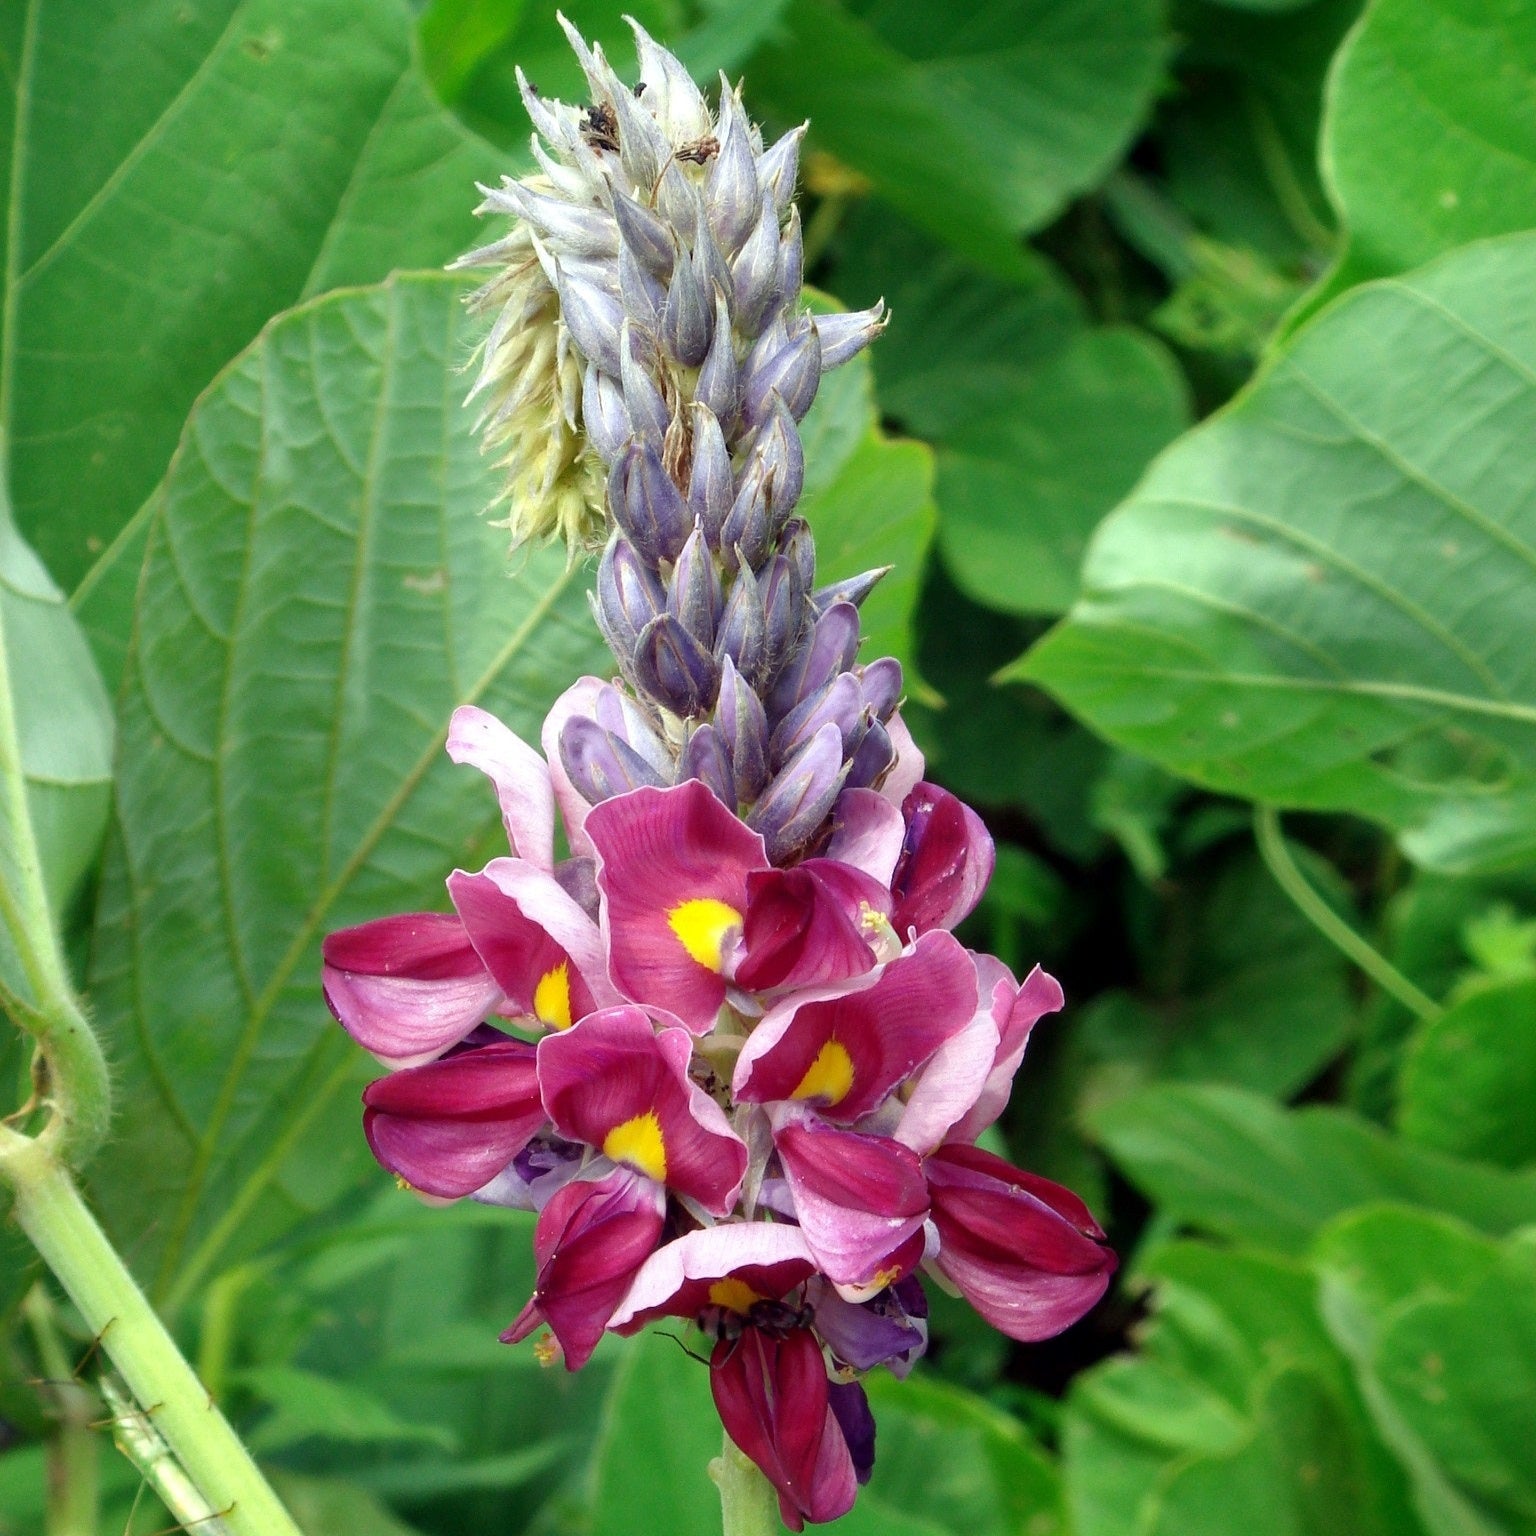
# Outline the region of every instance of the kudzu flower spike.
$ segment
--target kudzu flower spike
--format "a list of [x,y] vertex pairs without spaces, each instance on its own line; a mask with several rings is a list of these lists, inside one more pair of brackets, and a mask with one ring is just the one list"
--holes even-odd
[[[364,1129],[378,1162],[422,1194],[537,1211],[535,1290],[502,1336],[511,1343],[546,1329],[574,1370],[608,1331],[631,1334],[658,1317],[691,1319],[709,1336],[712,1395],[729,1436],[772,1482],[791,1528],[846,1513],[874,1462],[875,1426],[859,1379],[879,1366],[903,1375],[927,1347],[925,1279],[959,1293],[1010,1338],[1040,1340],[1073,1322],[1102,1295],[1116,1261],[1080,1200],[974,1145],[1005,1107],[1033,1025],[1063,1004],[1059,987],[1037,967],[1023,982],[952,935],[985,891],[993,843],[975,812],[923,777],[923,760],[900,718],[901,667],[889,657],[858,663],[859,605],[882,571],[819,585],[812,531],[795,513],[806,469],[799,427],[824,371],[852,357],[884,327],[883,309],[817,319],[802,311],[799,224],[792,200],[801,129],[766,147],[726,82],[714,114],[679,63],[636,27],[643,78],[633,91],[567,26],[592,97],[580,108],[544,100],[523,83],[542,172],[487,194],[487,207],[517,219],[510,234],[460,263],[495,269],[471,305],[494,316],[479,359],[484,434],[512,476],[514,535],[602,541],[592,602],[618,676],[581,678],[552,707],[537,752],[483,710],[461,707],[448,732],[449,756],[484,772],[498,797],[511,855],[447,878],[452,913],[384,918],[327,938],[325,996],[344,1027],[391,1070],[364,1092]],[[557,813],[572,856],[555,862]]]

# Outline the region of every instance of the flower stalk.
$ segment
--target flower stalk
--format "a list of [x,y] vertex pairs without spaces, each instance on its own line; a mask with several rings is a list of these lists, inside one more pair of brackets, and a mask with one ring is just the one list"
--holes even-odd
[[724,1438],[721,1455],[710,1463],[709,1472],[720,1492],[722,1515],[722,1536],[779,1536],[783,1528],[778,1516],[777,1498],[773,1486],[750,1458],[741,1452],[727,1433]]

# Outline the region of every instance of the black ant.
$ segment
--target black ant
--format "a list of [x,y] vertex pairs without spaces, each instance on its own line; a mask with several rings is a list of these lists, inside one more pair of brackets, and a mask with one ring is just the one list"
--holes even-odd
[[618,122],[614,108],[606,101],[587,107],[581,122],[580,129],[585,142],[595,150],[619,153]]

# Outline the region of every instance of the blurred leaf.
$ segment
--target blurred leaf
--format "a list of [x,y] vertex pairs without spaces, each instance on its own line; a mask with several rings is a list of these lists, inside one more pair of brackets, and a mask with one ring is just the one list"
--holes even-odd
[[1339,55],[1331,86],[1320,159],[1348,228],[1347,251],[1312,300],[1316,306],[1356,282],[1409,269],[1461,244],[1536,226],[1536,16],[1528,0],[1375,0]]
[[1157,80],[1164,48],[1155,0],[995,0],[960,11],[906,0],[876,5],[873,0],[789,0],[781,32],[750,61],[753,96],[788,122],[810,117],[815,142],[872,179],[881,195],[911,219],[1000,277],[1028,277],[1033,264],[1019,252],[1018,234],[1046,223],[1071,195],[1093,184],[1124,147],[1142,120]]
[[239,1382],[272,1410],[247,1437],[254,1452],[266,1455],[312,1438],[356,1444],[408,1442],[434,1444],[451,1450],[454,1437],[436,1425],[404,1421],[377,1399],[353,1385],[291,1367],[267,1366],[241,1372]]
[[304,1536],[419,1536],[417,1529],[404,1523],[366,1491],[337,1480],[313,1477],[289,1471],[270,1473],[274,1486]]
[[1536,1177],[1521,1176],[1398,1141],[1342,1110],[1320,1107],[1286,1111],[1260,1096],[1227,1087],[1156,1085],[1090,1116],[1093,1131],[1131,1178],[1157,1202],[1166,1218],[1237,1240],[1267,1245],[1288,1253],[1301,1253],[1321,1224],[1354,1205],[1395,1200],[1454,1215],[1487,1232],[1500,1234],[1536,1220]]
[[942,547],[950,570],[968,595],[995,608],[1029,615],[1064,612],[1077,594],[1083,550],[1095,525],[1133,486],[1152,457],[1188,423],[1188,403],[1183,377],[1164,349],[1150,337],[1129,329],[1085,331],[1059,353],[1035,366],[994,397],[985,411],[954,426],[939,453],[937,490]]
[[1064,1466],[1074,1528],[1081,1536],[1129,1536],[1133,1532],[1248,1530],[1256,1533],[1374,1531],[1389,1536],[1405,1532],[1401,1479],[1376,1445],[1346,1367],[1316,1316],[1313,1279],[1303,1266],[1274,1256],[1181,1242],[1156,1250],[1148,1264],[1154,1314],[1135,1357],[1117,1357],[1080,1376],[1069,1399],[1064,1434]]
[[[1528,1438],[1536,1391],[1531,1344],[1536,1285],[1529,1245],[1498,1246],[1452,1222],[1420,1212],[1378,1208],[1348,1215],[1321,1232],[1316,1247],[1323,1315],[1342,1350],[1351,1358],[1377,1426],[1412,1481],[1416,1508],[1434,1536],[1492,1536],[1530,1528]],[[1503,1458],[1515,1425],[1521,1438],[1513,1464]]]
[[1536,238],[1524,235],[1458,252],[1416,276],[1354,291],[1303,331],[1239,401],[1172,447],[1092,543],[1079,604],[1009,675],[1042,683],[1108,738],[1206,786],[1270,803],[1354,811],[1393,828],[1416,861],[1456,870],[1518,863],[1536,850],[1536,777],[1530,773],[1536,705],[1526,653],[1507,639],[1536,625],[1530,444],[1536,440]]
[[[0,438],[0,662],[12,700],[30,818],[52,911],[58,919],[99,851],[109,808],[113,742],[112,708],[86,642],[59,591],[12,523],[5,482],[4,442]],[[0,802],[0,883],[14,889],[18,871],[15,861],[16,836],[4,804]],[[27,993],[7,929],[0,923],[0,976],[14,989]],[[9,1076],[0,1077],[0,1115],[15,1109]]]
[[1411,1140],[1458,1156],[1481,1159],[1505,1168],[1519,1168],[1536,1162],[1536,981],[1526,980],[1475,992],[1424,1027],[1405,1058],[1399,1116],[1400,1131]]
[[471,241],[474,179],[491,179],[496,158],[433,103],[412,59],[409,14],[401,0],[223,0],[210,4],[126,4],[121,0],[36,0],[0,13],[0,164],[12,165],[4,336],[0,340],[0,430],[10,437],[15,518],[62,585],[71,588],[153,489],[195,396],[271,314],[328,284],[377,281],[393,267],[439,264]]
[[440,748],[453,706],[478,700],[532,741],[551,698],[600,655],[579,587],[558,550],[528,554],[508,577],[502,535],[481,518],[495,481],[471,436],[450,367],[465,347],[457,285],[428,275],[307,304],[268,328],[194,411],[171,475],[157,496],[120,714],[121,774],[95,947],[92,994],[123,1088],[114,1157],[98,1166],[96,1186],[109,1222],[142,1268],[192,1295],[215,1264],[238,1260],[348,1190],[369,1164],[349,1093],[372,1067],[328,1015],[318,991],[318,944],[325,929],[443,901],[441,879],[497,816],[487,785],[449,765]]

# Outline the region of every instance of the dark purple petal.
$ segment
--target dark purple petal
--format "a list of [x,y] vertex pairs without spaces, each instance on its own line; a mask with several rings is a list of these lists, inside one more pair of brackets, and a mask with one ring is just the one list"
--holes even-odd
[[746,990],[763,991],[780,987],[810,987],[841,981],[869,970],[876,963],[864,917],[867,911],[883,915],[889,910],[889,894],[878,881],[851,866],[828,860],[808,860],[797,866],[754,873],[748,878],[748,899],[743,932],[744,957],[735,970],[736,984]]
[[891,885],[895,906],[892,920],[898,934],[953,927],[973,910],[991,877],[994,860],[993,842],[980,818],[958,798],[935,785],[920,782],[906,798],[901,808],[908,825],[904,850]]

